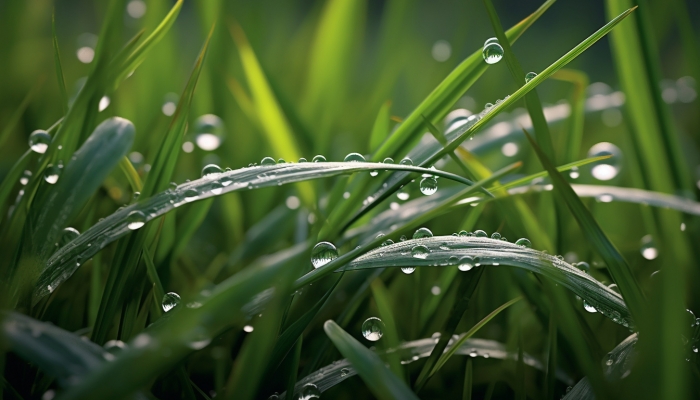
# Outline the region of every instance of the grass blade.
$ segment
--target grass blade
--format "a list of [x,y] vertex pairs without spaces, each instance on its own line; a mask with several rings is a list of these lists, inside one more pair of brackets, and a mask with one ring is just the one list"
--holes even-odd
[[398,399],[404,399],[409,400],[418,398],[403,382],[386,368],[380,358],[355,339],[334,322],[330,320],[324,324],[324,330],[341,354],[346,357],[357,372],[375,396],[381,400]]
[[467,361],[465,376],[464,386],[462,400],[471,400],[472,396],[473,374],[472,370],[473,368],[473,363],[471,357]]
[[58,40],[56,32],[55,15],[55,8],[52,13],[52,40],[54,52],[54,61],[56,73],[57,81],[62,102],[64,116],[67,112],[68,108],[68,98],[63,72],[60,55]]
[[[376,279],[370,285],[372,293],[380,318],[385,325],[384,335],[381,337],[385,338],[386,342],[382,341],[382,345],[388,348],[397,347],[401,341],[392,309],[395,309],[390,302],[390,297],[387,289],[380,279]],[[404,370],[397,355],[388,355],[389,366],[394,375],[405,382],[405,377]]]

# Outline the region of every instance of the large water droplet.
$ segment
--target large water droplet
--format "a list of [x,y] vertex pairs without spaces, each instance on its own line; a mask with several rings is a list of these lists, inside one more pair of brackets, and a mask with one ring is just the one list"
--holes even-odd
[[321,395],[320,391],[316,385],[312,383],[306,383],[303,387],[300,393],[299,400],[306,400],[319,399]]
[[531,241],[529,239],[525,238],[521,238],[517,240],[516,240],[515,244],[523,247],[530,248],[532,247]]
[[344,158],[344,162],[365,162],[365,157],[358,153],[350,153]]
[[583,305],[585,310],[590,313],[594,313],[597,312],[596,308],[589,304],[588,304],[586,300],[583,300]]
[[428,228],[422,227],[415,231],[413,235],[413,239],[418,239],[422,238],[433,237],[433,234]]
[[60,238],[60,245],[61,247],[65,245],[71,241],[77,238],[80,234],[78,230],[74,228],[70,227],[66,227],[63,231]]
[[325,156],[321,155],[317,155],[313,157],[312,162],[326,162],[326,160]]
[[135,230],[140,228],[145,224],[146,220],[144,213],[138,210],[134,210],[129,213],[127,217],[127,227],[132,230]]
[[31,150],[35,152],[40,154],[44,154],[52,140],[50,136],[47,131],[43,130],[35,130],[30,134],[29,139],[29,145]]
[[196,121],[193,128],[193,132],[196,136],[195,141],[198,147],[206,151],[212,151],[218,148],[221,144],[225,135],[225,130],[223,122],[220,117],[212,114],[201,115]]
[[459,261],[458,269],[461,271],[465,271],[463,272],[469,271],[473,268],[474,264],[474,260],[472,257],[468,256],[463,256]]
[[527,83],[533,79],[537,76],[537,73],[533,72],[528,72],[525,76],[525,82]]
[[483,48],[482,54],[483,58],[487,64],[494,64],[500,61],[503,57],[504,51],[500,44],[496,42],[490,42],[492,43],[485,44]]
[[383,331],[385,327],[384,323],[380,319],[376,317],[369,317],[362,325],[362,333],[364,337],[368,340],[372,341],[376,341],[380,339],[383,335]]
[[603,181],[611,180],[617,176],[621,167],[621,163],[622,153],[618,147],[611,143],[606,142],[602,142],[596,144],[589,149],[587,157],[611,156],[611,158],[599,161],[592,166],[591,173],[595,179]]
[[202,177],[207,178],[214,178],[219,177],[217,176],[224,172],[223,171],[218,165],[214,164],[207,164],[202,170]]
[[421,192],[425,195],[432,195],[436,193],[438,188],[438,184],[436,179],[435,178],[431,176],[432,177],[426,177],[421,180],[420,184],[420,188]]
[[318,268],[330,262],[338,257],[338,252],[336,247],[332,243],[323,241],[316,244],[312,250],[311,257],[311,261],[314,268]]
[[263,166],[267,166],[276,165],[276,161],[271,157],[265,157],[261,160],[260,165]]
[[417,268],[413,267],[402,267],[401,270],[403,273],[408,274],[412,274],[415,270]]
[[656,247],[653,239],[651,235],[645,235],[641,240],[640,252],[645,259],[650,260],[655,260],[658,256],[658,251]]
[[49,164],[45,170],[44,173],[44,179],[47,183],[51,184],[55,184],[58,180],[60,176],[61,172],[61,168],[55,165]]
[[477,237],[486,237],[488,236],[486,232],[482,230],[477,230],[474,232],[474,236]]
[[162,300],[162,307],[164,312],[168,312],[169,311],[180,304],[181,300],[181,298],[177,293],[173,292],[170,292],[165,294]]
[[415,245],[411,250],[412,257],[420,259],[426,259],[430,252],[430,251],[426,246],[422,245]]

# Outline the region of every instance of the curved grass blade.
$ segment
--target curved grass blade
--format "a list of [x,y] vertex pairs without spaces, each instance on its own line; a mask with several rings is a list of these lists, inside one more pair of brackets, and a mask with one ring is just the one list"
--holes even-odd
[[[451,236],[435,236],[430,238],[412,239],[375,249],[349,262],[342,270],[347,271],[376,268],[413,266],[422,267],[452,267],[471,261],[472,266],[480,263],[481,267],[504,265],[521,268],[545,277],[580,296],[604,315],[622,326],[633,327],[632,317],[621,296],[583,272],[557,257],[501,240],[487,238]],[[418,257],[412,256],[417,250],[421,252]],[[419,246],[424,246],[424,248],[414,249]]]
[[347,358],[355,370],[376,397],[382,400],[396,399],[417,400],[418,398],[407,386],[386,367],[378,355],[369,350],[334,322],[330,320],[324,324],[324,330],[341,354]]
[[56,32],[55,15],[55,7],[52,13],[52,40],[54,52],[54,61],[56,73],[57,81],[62,102],[64,116],[68,109],[68,98],[62,66],[61,62],[60,55],[58,40]]
[[378,163],[341,162],[280,164],[272,166],[256,166],[222,173],[212,177],[206,177],[183,184],[177,187],[119,210],[110,216],[99,222],[76,239],[59,250],[48,260],[36,286],[35,295],[39,298],[51,292],[77,269],[76,261],[78,257],[83,260],[87,260],[108,244],[132,231],[128,226],[136,221],[138,227],[184,204],[197,200],[201,200],[233,191],[266,187],[356,172],[375,170],[400,170],[431,174],[455,180],[471,186],[472,182],[453,174],[419,167]]
[[602,230],[589,211],[584,205],[569,184],[555,168],[530,136],[525,132],[544,168],[548,171],[555,190],[559,193],[581,228],[586,238],[601,256],[606,263],[613,279],[618,285],[631,313],[638,322],[644,323],[644,309],[646,301],[633,273],[626,261]]
[[[305,384],[311,383],[317,386],[320,391],[324,392],[347,379],[357,375],[356,371],[346,358],[335,362],[311,373],[295,384],[295,394],[299,393]],[[506,345],[493,340],[476,338],[468,339],[456,350],[455,354],[470,357],[470,360],[479,357],[502,360],[517,360],[517,354],[507,351]],[[408,364],[429,356],[436,344],[435,339],[431,338],[426,338],[404,343],[397,348],[391,349],[387,352],[377,353],[381,356],[393,351],[401,355],[402,363]],[[541,361],[527,353],[523,353],[524,364],[539,370],[544,370],[544,366]],[[575,382],[563,371],[559,370],[556,375],[559,380],[565,384],[570,385]],[[286,393],[282,393],[279,397],[283,399]]]
[[473,363],[471,359],[468,359],[465,374],[465,380],[464,384],[462,400],[471,400],[472,398],[473,374],[472,369],[473,371]]

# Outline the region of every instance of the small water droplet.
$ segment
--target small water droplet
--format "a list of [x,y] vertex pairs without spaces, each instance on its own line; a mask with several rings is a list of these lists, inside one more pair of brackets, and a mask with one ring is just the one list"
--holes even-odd
[[80,234],[78,230],[74,228],[70,227],[66,227],[63,231],[60,238],[60,245],[61,247],[65,245],[71,241],[77,238]]
[[298,163],[306,163],[308,162],[307,159],[302,157],[303,158],[299,158]]
[[19,181],[21,185],[26,185],[29,181],[32,175],[32,172],[29,170],[25,170],[22,174]]
[[277,161],[277,164],[285,164],[286,162],[283,158],[279,158]]
[[578,168],[579,167],[572,167],[569,173],[570,178],[573,179],[577,179],[580,175]]
[[261,160],[260,165],[263,166],[268,166],[275,165],[277,164],[275,160],[271,157],[265,157]]
[[313,157],[312,162],[326,162],[326,158],[322,155],[317,155]]
[[252,332],[254,331],[254,327],[250,325],[245,325],[243,328],[244,331],[248,333]]
[[393,241],[392,239],[388,239],[386,240],[380,244],[382,245],[380,246],[387,246],[395,243]]
[[168,312],[169,311],[180,304],[181,300],[181,298],[177,293],[173,292],[170,292],[165,294],[162,300],[162,307],[164,312]]
[[530,240],[526,238],[520,238],[514,243],[517,245],[528,248],[532,248],[532,245]]
[[415,270],[417,268],[413,267],[402,267],[401,270],[404,274],[412,274]]
[[658,251],[656,247],[653,239],[651,235],[645,235],[641,241],[640,251],[643,257],[648,260],[655,260],[658,256]]
[[312,250],[311,257],[311,261],[314,268],[318,268],[330,262],[338,257],[338,252],[336,247],[332,243],[323,241],[315,245]]
[[433,237],[433,234],[428,228],[422,227],[415,231],[413,235],[413,239],[417,239],[424,238]]
[[202,170],[202,177],[205,178],[213,178],[211,179],[218,177],[223,171],[218,165],[214,164],[207,164]]
[[417,245],[413,247],[412,247],[411,251],[412,257],[420,259],[426,259],[430,252],[430,251],[426,246],[422,245]]
[[225,129],[224,124],[221,118],[213,114],[206,114],[199,117],[194,123],[193,132],[195,135],[195,142],[200,149],[207,151],[212,151],[217,149],[221,144],[225,135]]
[[44,154],[48,148],[49,144],[51,143],[52,139],[48,132],[44,130],[35,130],[30,134],[29,139],[29,146],[31,150],[35,152],[40,154]]
[[614,361],[614,357],[615,358],[613,354],[608,354],[606,361],[606,365],[609,366],[613,365]]
[[492,232],[491,238],[493,239],[500,240],[501,238],[501,234],[498,232],[494,232],[493,234]]
[[482,230],[477,230],[474,232],[474,236],[477,237],[486,237],[488,236],[486,232]]
[[588,152],[587,157],[610,156],[612,157],[598,162],[591,168],[591,173],[595,179],[603,181],[611,180],[617,176],[620,170],[622,154],[621,150],[614,144],[606,142],[601,142],[592,146]]
[[585,300],[583,300],[583,305],[585,310],[590,313],[594,313],[597,312],[596,308],[591,305]]
[[473,268],[474,264],[474,259],[469,256],[465,256],[460,259],[458,267],[459,270],[465,272],[469,271]]
[[55,184],[58,180],[60,176],[61,172],[61,168],[57,166],[50,164],[49,164],[45,170],[44,173],[44,179],[47,183],[51,184]]
[[187,189],[184,194],[184,199],[186,202],[190,202],[194,201],[199,198],[199,193],[196,189],[192,188],[191,189]]
[[223,191],[223,185],[220,181],[216,181],[212,183],[210,187],[211,187],[210,191],[214,194],[217,195],[222,193]]
[[527,83],[533,79],[537,76],[537,73],[533,72],[528,72],[525,76],[525,82]]
[[146,221],[146,217],[145,217],[144,213],[138,210],[134,210],[129,213],[127,217],[127,227],[132,230],[138,229],[144,225]]
[[482,57],[487,64],[494,64],[498,62],[502,59],[504,54],[504,50],[498,42],[491,42],[484,45],[482,53]]
[[404,235],[402,235],[399,240],[402,242],[406,241],[407,239],[408,238]]
[[406,165],[411,166],[413,165],[413,161],[408,157],[404,157],[400,162],[401,165]]
[[350,372],[351,371],[347,368],[342,368],[341,371],[341,377],[343,377],[347,376]]
[[320,391],[316,385],[312,383],[306,383],[303,387],[300,393],[299,400],[306,400],[319,399],[321,395]]
[[350,153],[344,158],[344,162],[365,162],[365,157],[358,153]]
[[586,262],[583,261],[576,264],[574,264],[574,266],[586,273],[590,273],[590,265]]
[[372,341],[376,341],[380,339],[383,335],[383,331],[385,327],[384,323],[380,319],[376,317],[369,317],[362,325],[362,335],[368,340]]
[[409,199],[410,198],[410,194],[402,187],[397,193],[397,198],[400,200],[405,201]]
[[394,162],[394,160],[392,158],[388,157],[383,160],[383,163],[389,164],[393,164]]
[[478,353],[477,354],[476,350],[471,350],[469,354],[470,358],[471,356],[472,358],[477,357]]
[[484,47],[485,46],[491,43],[500,43],[498,39],[495,37],[490,37],[492,38],[488,38],[484,43]]
[[421,192],[425,195],[432,195],[436,193],[438,188],[437,180],[433,177],[432,176],[430,177],[426,177],[421,180],[420,184],[420,188]]

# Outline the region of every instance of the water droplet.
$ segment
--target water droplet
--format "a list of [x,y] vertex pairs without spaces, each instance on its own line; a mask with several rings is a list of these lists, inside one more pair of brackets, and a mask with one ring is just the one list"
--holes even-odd
[[404,157],[400,162],[401,165],[406,165],[411,166],[413,165],[413,161],[408,157]]
[[474,264],[474,259],[469,256],[465,256],[460,259],[458,267],[459,270],[465,272],[469,271],[473,268]]
[[606,365],[609,366],[611,366],[614,362],[614,355],[612,354],[608,354],[606,361]]
[[370,176],[375,177],[380,173],[376,170],[372,170],[371,172],[370,170]]
[[432,294],[436,296],[440,294],[441,292],[441,288],[438,286],[433,286],[431,289],[431,294]]
[[413,239],[418,239],[422,238],[433,237],[433,234],[428,228],[422,227],[415,231],[413,235]]
[[645,235],[641,240],[641,244],[640,251],[643,257],[648,260],[655,260],[658,256],[658,251],[656,247],[653,239],[651,235]]
[[205,178],[213,178],[211,179],[218,177],[223,171],[218,165],[214,164],[207,164],[202,170],[202,177]]
[[583,261],[576,264],[574,264],[574,266],[586,273],[590,273],[590,266],[587,262],[583,262]]
[[316,244],[312,250],[311,257],[311,261],[314,268],[318,268],[330,262],[338,257],[338,252],[336,247],[332,243],[323,241]]
[[395,243],[392,241],[394,240],[388,239],[380,244],[382,245],[380,246],[387,246]]
[[530,248],[532,247],[532,245],[530,240],[526,238],[519,238],[515,243],[515,244],[523,247]]
[[430,251],[426,246],[422,245],[416,245],[411,249],[411,253],[414,258],[422,259],[426,259]]
[[698,353],[699,350],[697,346],[693,345],[692,347],[692,351],[695,353]]
[[283,158],[279,158],[277,161],[277,164],[285,164],[286,162]]
[[250,325],[245,325],[243,328],[244,331],[248,333],[252,332],[254,331],[254,327]]
[[223,185],[221,182],[217,181],[216,181],[212,183],[210,187],[211,187],[210,191],[214,194],[217,195],[222,193],[223,191]]
[[492,232],[491,238],[493,239],[500,240],[501,238],[501,234],[498,232],[494,232],[493,234]]
[[488,236],[486,232],[482,230],[477,230],[474,232],[474,236],[477,237],[486,237]]
[[194,201],[199,198],[199,193],[196,189],[192,188],[185,190],[184,197],[185,202],[190,202]]
[[611,156],[611,158],[599,161],[592,167],[591,172],[594,178],[603,181],[611,180],[617,176],[620,170],[620,168],[622,153],[618,147],[611,143],[604,142],[593,145],[588,152],[588,157]]
[[365,157],[358,153],[350,153],[344,158],[344,162],[365,162]]
[[410,194],[402,187],[397,193],[397,198],[400,200],[405,201],[409,199],[410,198]]
[[470,233],[465,230],[462,230],[457,234],[462,237],[466,237],[470,236]]
[[404,235],[402,235],[399,240],[402,242],[406,241],[407,239],[408,238]]
[[71,241],[77,238],[80,234],[78,230],[74,228],[70,227],[66,227],[63,231],[60,238],[60,245],[61,247],[65,245]]
[[57,166],[50,164],[49,164],[45,170],[44,173],[44,179],[47,183],[51,184],[55,184],[58,180],[60,176],[61,172],[61,169]]
[[302,159],[301,157],[298,161],[298,163],[306,163],[308,162],[307,159],[306,159],[302,157]]
[[29,181],[32,175],[32,172],[29,170],[25,170],[22,174],[19,181],[21,185],[26,185]]
[[350,372],[351,371],[347,368],[342,368],[341,371],[341,377],[343,377],[347,376]]
[[484,43],[484,47],[485,46],[491,43],[500,43],[498,39],[495,37],[490,37],[492,38],[488,38]]
[[420,188],[421,192],[425,195],[432,195],[436,193],[438,188],[437,180],[433,177],[432,176],[430,177],[426,177],[421,180],[420,184]]
[[362,325],[362,335],[368,340],[373,341],[377,341],[382,337],[385,326],[383,322],[379,318],[375,317],[369,317]]
[[169,311],[180,304],[181,300],[181,298],[177,293],[173,292],[170,292],[165,294],[162,300],[162,307],[164,312],[168,312]]
[[528,72],[525,76],[525,82],[527,83],[537,76],[537,73],[533,72]]
[[483,58],[487,64],[494,64],[498,62],[502,59],[504,54],[504,50],[498,42],[491,42],[484,45],[482,53]]
[[29,139],[29,145],[31,150],[35,152],[40,154],[44,154],[48,148],[49,144],[51,143],[52,139],[48,132],[44,130],[35,130],[30,134]]
[[312,162],[326,162],[326,158],[322,155],[317,155],[313,157]]
[[580,175],[578,168],[579,167],[572,167],[569,173],[570,178],[573,179],[577,179]]
[[394,160],[392,158],[388,157],[383,160],[383,163],[389,164],[393,164],[394,162]]
[[129,213],[127,217],[127,227],[132,230],[135,230],[140,228],[145,224],[146,220],[144,213],[138,210],[134,210]]
[[316,385],[312,383],[306,383],[303,387],[300,393],[299,400],[306,400],[319,399],[321,395],[320,391]]
[[127,346],[123,341],[119,340],[110,340],[105,343],[103,347],[104,349],[105,350],[109,352],[114,353],[118,352],[127,348]]
[[477,352],[475,350],[471,350],[469,354],[469,356],[473,358],[478,356]]
[[590,313],[594,313],[597,312],[596,308],[589,304],[588,304],[586,300],[583,300],[583,305],[585,310]]
[[221,118],[212,114],[206,114],[201,116],[195,121],[193,129],[197,146],[206,151],[212,151],[217,149],[221,144],[225,135],[225,129],[224,124]]
[[267,166],[276,165],[276,161],[271,157],[265,157],[261,160],[260,165],[263,166]]
[[402,267],[401,270],[403,273],[408,274],[412,274],[415,270],[417,268],[413,267]]

